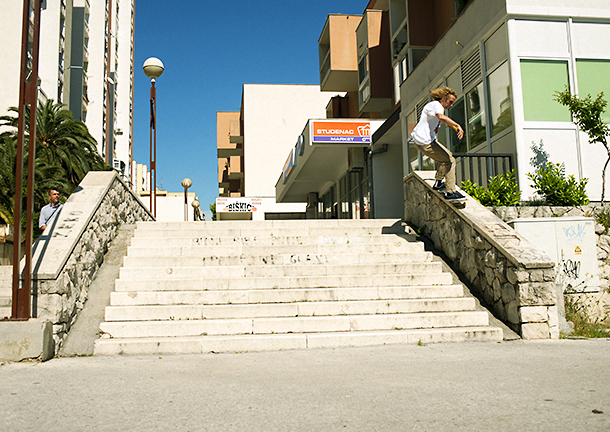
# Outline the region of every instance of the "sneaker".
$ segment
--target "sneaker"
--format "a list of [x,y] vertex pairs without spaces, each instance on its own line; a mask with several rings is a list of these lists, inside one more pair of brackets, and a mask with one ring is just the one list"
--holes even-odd
[[456,191],[449,193],[445,193],[445,199],[448,199],[446,200],[454,202],[459,201],[465,201],[466,199],[466,197],[459,192],[457,191]]
[[436,181],[433,186],[433,190],[438,191],[445,189],[446,186],[444,182],[440,180],[436,180]]

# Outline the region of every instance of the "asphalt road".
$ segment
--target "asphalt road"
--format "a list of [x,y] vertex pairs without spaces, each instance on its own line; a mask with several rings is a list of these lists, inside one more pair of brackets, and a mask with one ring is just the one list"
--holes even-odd
[[467,343],[418,346],[392,346],[256,353],[188,355],[56,358],[44,363],[8,363],[0,365],[0,431],[363,431],[610,431],[610,340],[515,341],[498,343]]

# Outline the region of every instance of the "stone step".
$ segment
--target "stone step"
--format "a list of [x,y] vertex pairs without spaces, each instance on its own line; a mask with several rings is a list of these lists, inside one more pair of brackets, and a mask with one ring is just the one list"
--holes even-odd
[[207,236],[198,236],[182,233],[176,232],[174,236],[161,237],[157,236],[145,237],[133,237],[129,246],[138,247],[152,247],[157,248],[181,246],[203,247],[238,246],[273,247],[278,246],[291,246],[296,247],[318,245],[340,245],[344,246],[363,245],[368,245],[372,246],[390,244],[415,244],[418,251],[423,248],[421,242],[410,241],[394,235],[371,235],[315,236],[233,236],[229,237]]
[[132,306],[110,306],[105,309],[105,321],[136,321],[228,319],[276,317],[358,315],[412,313],[451,311],[464,311],[475,310],[475,298],[460,297],[462,298],[429,299],[395,300],[345,301],[258,304],[202,305]]
[[373,346],[377,345],[458,342],[501,342],[503,337],[501,329],[489,327],[465,327],[463,328],[443,328],[381,331],[354,331],[335,333],[279,334],[265,335],[205,336],[179,337],[159,337],[123,339],[119,338],[103,338],[95,341],[94,355],[106,355],[181,354],[233,352],[247,352],[331,348],[354,346]]
[[128,256],[186,256],[207,257],[251,255],[255,256],[280,254],[319,255],[352,254],[385,253],[405,253],[424,252],[424,244],[417,242],[408,242],[400,240],[395,242],[387,244],[322,245],[283,245],[271,246],[243,245],[239,244],[230,246],[170,246],[151,243],[147,246],[129,246],[128,251]]
[[365,265],[304,265],[298,266],[292,265],[252,266],[174,266],[140,267],[124,267],[120,269],[120,280],[133,280],[165,278],[190,279],[226,279],[253,278],[304,277],[315,277],[349,275],[353,276],[382,275],[440,274],[442,270],[442,262],[422,262],[416,263]]
[[12,284],[13,273],[13,266],[11,265],[0,265],[0,287],[5,286],[8,282],[8,284]]
[[206,335],[263,334],[359,331],[450,327],[483,326],[488,326],[488,316],[486,311],[461,311],[455,312],[421,313],[374,315],[321,316],[281,318],[214,319],[192,320],[152,321],[138,321],[104,322],[100,324],[101,333],[108,335],[112,338],[153,337],[172,337]]
[[393,239],[400,238],[406,241],[415,241],[415,236],[404,233],[397,234],[393,233],[384,233],[382,229],[364,227],[356,229],[350,228],[340,229],[334,228],[308,229],[304,230],[292,229],[229,229],[212,230],[208,229],[184,230],[176,229],[161,231],[141,231],[135,230],[133,238],[141,240],[148,238],[155,238],[162,239],[173,238],[198,239],[206,244],[221,244],[225,242],[242,241],[253,241],[276,240],[285,238],[292,242],[296,239],[315,240],[343,243],[347,241],[359,241],[363,242],[382,241],[386,238]]
[[170,273],[162,279],[137,279],[133,280],[119,279],[115,282],[115,291],[168,291],[191,290],[236,290],[272,288],[281,289],[334,287],[372,287],[414,285],[440,285],[452,283],[452,276],[448,273],[433,274],[381,275],[358,275],[282,277],[258,277],[231,279],[222,278],[218,279],[172,278]]
[[216,336],[169,337],[119,339],[102,338],[95,341],[94,355],[103,355],[186,354],[233,352],[247,352],[331,348],[384,345],[455,342],[502,342],[502,330],[494,327],[467,327],[463,328],[448,328],[378,331],[329,333]]
[[138,223],[100,330],[102,338],[95,342],[95,354],[133,354],[275,350],[422,342],[426,343],[469,340],[492,341],[502,340],[502,330],[489,327],[488,312],[475,310],[475,299],[464,297],[463,285],[453,284],[452,274],[442,272],[442,263],[433,261],[423,244],[405,232],[405,227],[398,219],[389,220],[241,221],[213,222]]
[[267,229],[290,229],[300,232],[304,232],[311,229],[316,230],[327,228],[343,230],[350,228],[355,229],[366,227],[375,228],[384,232],[391,233],[400,232],[404,231],[404,227],[399,219],[362,219],[358,220],[342,219],[319,219],[315,220],[291,220],[259,221],[212,221],[190,222],[136,222],[136,231],[158,231],[175,230],[190,231],[194,230],[207,229],[219,232],[230,229],[248,232],[252,230]]
[[431,262],[433,257],[430,252],[414,252],[397,254],[383,253],[352,254],[348,253],[331,255],[307,254],[286,254],[221,256],[207,257],[185,256],[152,256],[148,257],[136,256],[124,256],[123,267],[152,267],[205,266],[241,266],[298,265],[348,264],[368,265],[409,263],[422,262]]
[[205,305],[276,303],[339,301],[377,300],[408,299],[426,299],[458,297],[464,294],[463,285],[451,285],[413,286],[366,288],[330,288],[246,290],[188,291],[146,291],[112,292],[110,302],[111,306],[152,305]]

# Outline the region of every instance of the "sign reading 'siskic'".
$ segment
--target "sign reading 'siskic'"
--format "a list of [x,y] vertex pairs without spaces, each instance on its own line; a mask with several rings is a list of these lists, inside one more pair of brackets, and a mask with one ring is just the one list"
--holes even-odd
[[313,121],[312,142],[315,143],[360,143],[371,144],[371,129],[370,122],[351,122],[329,121]]

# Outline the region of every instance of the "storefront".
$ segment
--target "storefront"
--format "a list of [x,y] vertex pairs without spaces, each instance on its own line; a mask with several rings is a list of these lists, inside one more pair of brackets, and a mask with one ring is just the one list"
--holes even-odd
[[[328,219],[354,219],[379,217],[401,217],[402,209],[402,156],[400,145],[395,145],[389,152],[387,145],[377,147],[373,143],[373,135],[384,122],[380,120],[356,119],[333,119],[329,120],[309,120],[286,161],[283,172],[276,185],[276,200],[281,203],[298,202],[307,202],[307,218]],[[395,208],[389,209],[384,205],[375,206],[376,202],[393,203]],[[379,173],[376,177],[373,173]]]
[[305,219],[305,203],[294,203],[286,204],[276,203],[274,198],[236,197],[218,197],[216,200],[216,216],[218,221],[227,220],[272,220],[295,219]]

